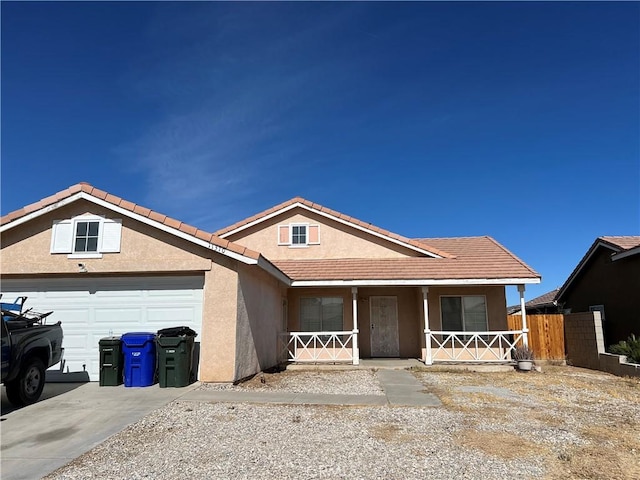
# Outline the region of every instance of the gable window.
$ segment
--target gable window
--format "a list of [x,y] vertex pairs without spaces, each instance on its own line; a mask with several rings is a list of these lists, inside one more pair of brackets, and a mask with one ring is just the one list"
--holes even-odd
[[443,331],[468,331],[475,332],[488,330],[487,319],[486,300],[484,296],[440,296],[442,323],[442,327]]
[[319,232],[319,225],[315,224],[301,223],[292,223],[288,224],[278,225],[278,245],[281,245],[293,247],[306,247],[312,245],[320,245]]
[[307,225],[291,225],[291,245],[307,245]]
[[339,297],[306,297],[300,299],[300,330],[312,332],[323,331],[343,331],[343,298]]
[[68,254],[68,258],[101,258],[103,253],[116,253],[120,251],[122,221],[118,219],[109,219],[92,215],[83,215],[74,218],[54,221],[52,227],[51,254]]
[[100,222],[98,221],[76,221],[76,229],[74,245],[74,253],[95,252],[99,251],[98,250],[99,230]]

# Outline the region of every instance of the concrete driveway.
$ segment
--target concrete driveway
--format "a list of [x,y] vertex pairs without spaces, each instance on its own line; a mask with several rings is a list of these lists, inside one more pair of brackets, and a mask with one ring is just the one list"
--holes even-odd
[[2,416],[0,420],[1,471],[3,480],[36,479],[48,474],[94,447],[155,409],[163,406],[197,387],[198,383],[182,388],[161,388],[157,385],[142,388],[100,387],[98,382],[80,383],[47,383],[40,402],[17,410],[8,403],[4,386],[1,395]]

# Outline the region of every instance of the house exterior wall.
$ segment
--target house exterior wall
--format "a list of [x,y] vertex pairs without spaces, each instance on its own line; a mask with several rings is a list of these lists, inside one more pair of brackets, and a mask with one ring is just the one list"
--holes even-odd
[[234,380],[241,379],[274,366],[278,365],[278,335],[284,331],[283,319],[283,299],[286,293],[279,281],[262,271],[247,265],[239,265],[238,272],[237,309],[235,363]]
[[[393,258],[411,256],[418,256],[417,252],[332,220],[304,209],[296,208],[230,236],[226,238],[261,253],[266,257],[272,260],[295,259],[365,258]],[[306,223],[319,225],[319,245],[311,245],[304,247],[296,247],[285,245],[278,245],[279,234],[277,226],[291,223]]]
[[604,305],[604,318],[603,322],[605,347],[607,347],[620,341],[625,340],[633,333],[640,334],[640,271],[640,255],[634,255],[612,262],[611,256],[612,250],[600,246],[560,299],[563,309],[571,309],[571,313],[588,312],[591,305]]

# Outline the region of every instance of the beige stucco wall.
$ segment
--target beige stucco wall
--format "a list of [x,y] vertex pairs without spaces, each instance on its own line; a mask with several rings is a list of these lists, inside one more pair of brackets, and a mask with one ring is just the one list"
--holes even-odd
[[[273,260],[286,259],[362,258],[391,258],[420,255],[414,251],[366,233],[306,210],[296,208],[226,238],[262,253],[265,257]],[[278,245],[278,225],[290,223],[306,223],[319,225],[319,236],[320,244],[303,247],[295,247],[283,245]]]
[[238,380],[278,365],[278,335],[283,331],[283,304],[286,297],[286,292],[279,281],[265,272],[254,267],[240,264],[238,270],[239,278],[237,292],[237,312],[234,380]]
[[205,273],[205,289],[203,303],[203,317],[200,368],[200,380],[206,382],[230,382],[235,380],[236,325],[238,298],[238,284],[237,261],[225,258],[220,260],[220,264],[214,264],[212,269]]
[[[126,217],[116,216],[113,212],[86,201],[78,201],[3,233],[1,240],[0,270],[3,275],[16,274],[75,274],[79,272],[78,263],[84,263],[89,273],[135,273],[200,271],[209,270],[212,261],[207,257],[212,253],[203,248],[180,239],[174,236]],[[77,258],[68,258],[68,254],[50,254],[53,221],[70,218],[86,213],[105,216],[112,219],[122,219],[122,229],[121,248],[119,253],[105,253],[99,259]]]

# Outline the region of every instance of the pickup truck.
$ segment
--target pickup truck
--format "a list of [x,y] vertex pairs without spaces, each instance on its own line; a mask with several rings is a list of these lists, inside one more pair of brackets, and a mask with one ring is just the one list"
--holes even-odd
[[2,303],[1,336],[1,381],[5,386],[8,400],[14,405],[18,407],[34,403],[40,398],[44,387],[45,379],[45,370],[61,361],[63,354],[62,342],[63,336],[61,322],[47,325],[45,319],[51,312],[43,314],[28,310],[23,312],[22,306],[27,297],[21,297],[14,303]]

